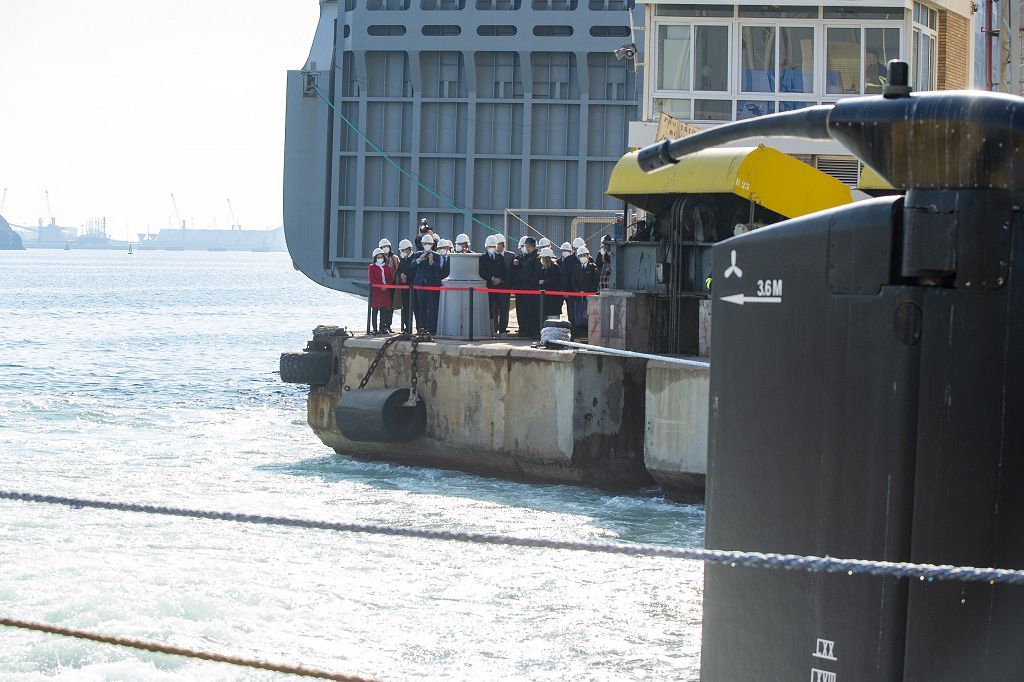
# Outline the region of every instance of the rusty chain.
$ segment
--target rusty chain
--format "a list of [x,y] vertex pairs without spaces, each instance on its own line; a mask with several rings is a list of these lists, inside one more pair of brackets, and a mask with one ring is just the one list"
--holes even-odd
[[403,333],[387,339],[377,352],[366,373],[358,385],[358,389],[364,389],[377,368],[383,359],[388,348],[395,343],[399,341],[412,341],[412,363],[411,382],[412,386],[410,395],[414,395],[417,387],[417,370],[418,344],[425,341],[429,342],[433,340],[429,333],[421,333],[414,335]]

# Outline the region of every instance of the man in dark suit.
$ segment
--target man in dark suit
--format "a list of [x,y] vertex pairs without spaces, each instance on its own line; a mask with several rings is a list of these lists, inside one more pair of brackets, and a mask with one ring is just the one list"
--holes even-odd
[[[492,234],[486,238],[486,252],[480,256],[479,267],[479,275],[487,284],[487,288],[504,288],[507,275],[507,270],[505,258],[497,252],[497,238]],[[497,333],[502,329],[500,312],[503,299],[505,304],[504,313],[505,326],[507,326],[508,309],[507,304],[508,299],[506,294],[488,294],[489,309],[493,330]]]
[[[514,259],[513,280],[517,289],[531,290],[538,290],[541,276],[542,268],[536,249],[536,240],[532,237],[526,237],[524,244],[524,253]],[[519,336],[530,338],[538,337],[540,330],[540,307],[539,296],[535,294],[517,294],[517,316],[519,324]]]
[[[516,255],[506,249],[505,237],[499,234],[495,236],[496,242],[496,253],[505,260],[506,275],[503,279],[502,288],[514,288],[512,285],[512,265]],[[498,294],[499,299],[498,308],[498,320],[496,332],[506,334],[508,333],[508,324],[510,301],[510,294]]]
[[[421,241],[423,250],[413,255],[413,259],[416,264],[415,286],[441,287],[442,269],[439,256],[433,252],[433,237],[428,234],[424,234]],[[436,334],[440,292],[416,290],[417,311],[416,315],[418,331],[422,333]]]

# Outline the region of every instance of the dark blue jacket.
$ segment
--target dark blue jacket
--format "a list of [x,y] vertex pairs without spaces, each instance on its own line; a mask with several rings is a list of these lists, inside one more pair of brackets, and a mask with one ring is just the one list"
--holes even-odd
[[416,264],[411,255],[409,258],[401,257],[400,256],[396,274],[396,282],[399,284],[403,284],[399,276],[403,274],[407,277],[406,285],[414,283],[417,269]]
[[[485,253],[479,257],[479,276],[487,282],[488,286],[501,288],[505,288],[506,284],[507,274],[506,261],[502,255],[496,253],[492,256]],[[496,285],[492,284],[492,280],[497,277],[502,280],[500,284]]]
[[579,267],[579,263],[578,258],[574,255],[569,255],[558,260],[558,265],[562,281],[562,291],[576,291],[573,274]]
[[436,253],[430,252],[433,257],[433,263],[429,256],[422,261],[418,261],[421,256],[428,255],[424,250],[413,254],[412,259],[415,265],[416,269],[414,284],[418,286],[440,286],[443,277],[440,262],[440,258]]
[[587,292],[595,293],[599,290],[600,274],[598,268],[591,259],[584,268],[578,261],[573,272],[574,291]]
[[435,255],[436,258],[440,258],[443,263],[441,267],[441,276],[442,280],[448,277],[450,273],[451,267],[451,258],[450,253],[449,255],[443,256]]
[[539,288],[538,282],[541,278],[541,265],[539,256],[537,250],[527,254],[522,254],[518,257],[519,265],[514,268],[513,280],[516,288],[522,289],[535,290]]

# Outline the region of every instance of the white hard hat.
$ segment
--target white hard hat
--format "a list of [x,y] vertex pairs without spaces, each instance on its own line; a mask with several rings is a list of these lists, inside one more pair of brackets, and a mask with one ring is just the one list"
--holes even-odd
[[413,243],[407,239],[402,239],[399,244],[399,249],[402,250],[409,249],[413,248]]
[[561,245],[560,250],[564,251],[568,251],[572,250],[572,246],[569,242],[565,242]]
[[551,243],[549,239],[545,238],[541,238],[537,243],[538,248],[550,247]]
[[494,236],[498,244],[499,243],[504,243],[507,241],[506,240],[505,236],[501,234],[498,234]]
[[438,243],[438,248],[452,248],[452,242],[446,239],[440,239]]
[[573,248],[578,249],[581,247],[585,247],[585,240],[579,237],[578,237],[573,240],[571,245]]
[[494,235],[490,235],[486,237],[485,244],[486,247],[496,247],[498,243],[498,238]]
[[518,243],[518,246],[521,247],[526,243],[527,237],[528,236],[525,236],[521,237]]
[[372,253],[372,256],[375,257],[379,255],[383,255],[383,252],[381,248],[375,248]]
[[434,242],[434,238],[429,234],[424,234],[421,239],[421,243],[429,243],[433,244]]
[[584,245],[584,246],[579,247],[576,252],[577,257],[583,255],[589,255],[590,253],[589,249]]
[[555,257],[553,250],[549,247],[546,247],[540,250],[540,256],[545,257],[551,257],[551,258]]
[[391,247],[392,245],[390,241],[386,238],[380,240],[378,245],[381,249],[385,246]]
[[470,237],[464,233],[457,235],[455,242],[457,244],[470,243]]

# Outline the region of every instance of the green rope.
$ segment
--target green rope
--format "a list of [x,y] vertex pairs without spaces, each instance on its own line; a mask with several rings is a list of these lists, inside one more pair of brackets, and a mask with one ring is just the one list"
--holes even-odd
[[359,128],[341,112],[329,98],[320,90],[318,86],[314,86],[314,90],[318,95],[351,130],[366,144],[372,149],[383,156],[385,160],[422,189],[451,209],[455,210],[495,234],[501,234],[501,232],[473,215],[465,209],[458,206],[421,181],[415,174],[405,168],[389,154],[377,145]]

